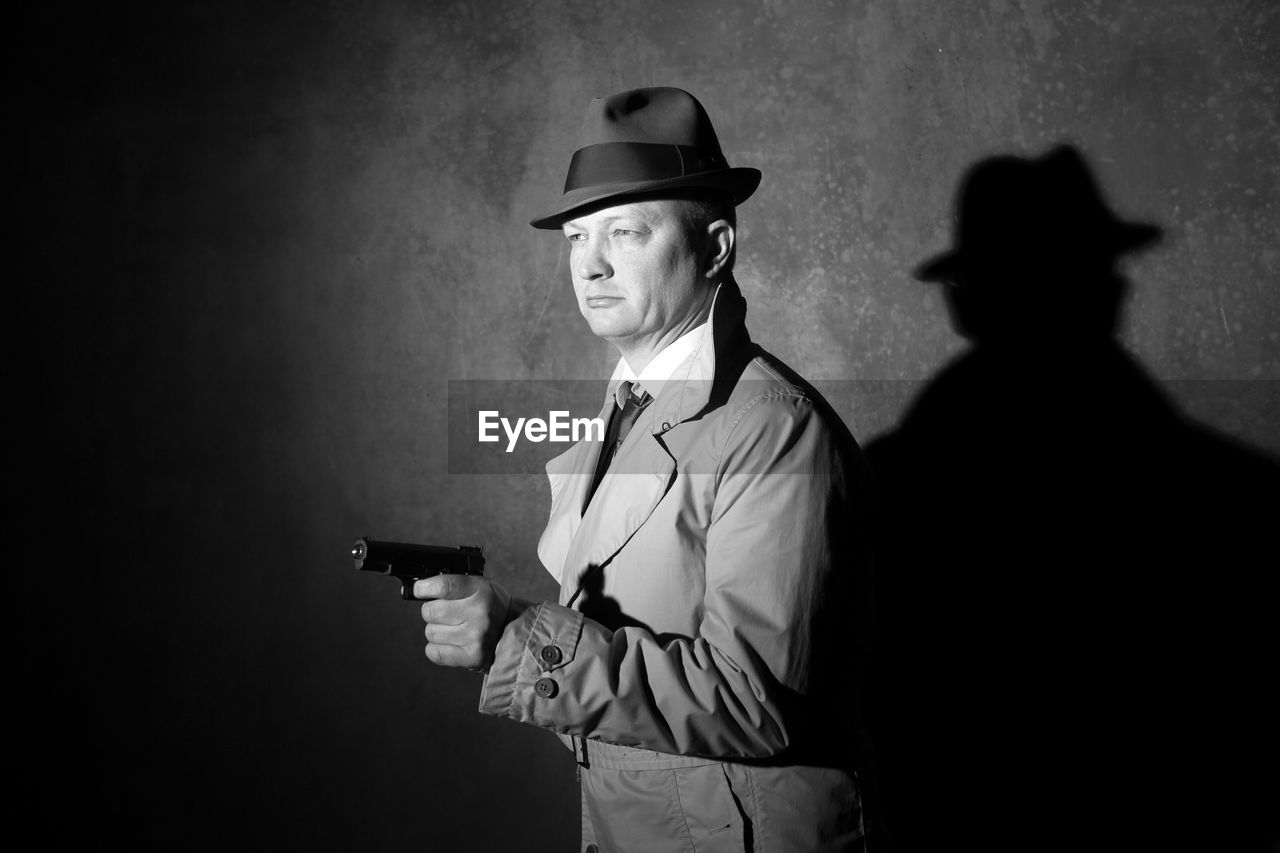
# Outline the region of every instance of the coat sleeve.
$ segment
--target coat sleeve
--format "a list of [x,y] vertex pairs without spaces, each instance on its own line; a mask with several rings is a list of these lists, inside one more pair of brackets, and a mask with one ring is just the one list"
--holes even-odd
[[852,668],[825,661],[824,630],[844,588],[839,575],[849,572],[849,529],[855,522],[851,510],[850,456],[858,451],[846,434],[837,433],[808,400],[797,395],[779,394],[760,397],[745,407],[726,438],[716,472],[717,486],[706,541],[703,613],[696,637],[660,640],[642,628],[626,627],[613,632],[570,608],[546,602],[528,608],[505,630],[482,692],[480,711],[569,734],[669,753],[724,758],[765,758],[785,752],[808,722],[807,706]]

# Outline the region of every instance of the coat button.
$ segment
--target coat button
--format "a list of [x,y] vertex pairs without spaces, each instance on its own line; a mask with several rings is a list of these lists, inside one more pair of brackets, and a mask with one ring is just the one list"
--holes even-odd
[[536,693],[543,698],[549,699],[554,697],[558,692],[558,685],[553,679],[543,677],[536,680],[534,687]]
[[563,655],[560,649],[556,645],[549,644],[542,647],[539,652],[539,657],[543,663],[552,666],[556,665],[562,661]]

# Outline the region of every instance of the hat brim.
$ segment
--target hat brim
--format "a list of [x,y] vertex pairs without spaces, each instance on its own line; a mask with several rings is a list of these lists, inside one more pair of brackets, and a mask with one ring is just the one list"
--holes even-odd
[[734,167],[659,180],[654,180],[595,185],[574,190],[564,194],[554,209],[531,220],[529,224],[538,229],[557,229],[581,209],[613,199],[620,201],[631,196],[653,196],[664,191],[683,189],[708,189],[730,193],[735,206],[743,203],[755,192],[761,179],[761,171],[748,167]]
[[[934,257],[915,268],[911,274],[914,279],[924,282],[951,282],[960,274],[974,267],[975,256],[991,253],[984,251],[966,251],[961,247]],[[1116,222],[1111,229],[1103,253],[1113,257],[1147,248],[1159,241],[1164,230],[1156,226],[1137,223]]]

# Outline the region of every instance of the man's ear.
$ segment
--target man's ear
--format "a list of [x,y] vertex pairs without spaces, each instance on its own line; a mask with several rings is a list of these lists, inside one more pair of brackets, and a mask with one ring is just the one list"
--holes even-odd
[[703,266],[703,273],[706,278],[713,279],[717,277],[724,271],[733,255],[735,243],[735,229],[727,220],[721,219],[710,223],[707,227],[706,255]]

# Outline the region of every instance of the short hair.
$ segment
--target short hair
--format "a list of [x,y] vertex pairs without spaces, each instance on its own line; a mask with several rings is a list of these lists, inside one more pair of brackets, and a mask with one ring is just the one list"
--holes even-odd
[[[736,230],[736,210],[732,198],[728,193],[709,190],[691,190],[677,194],[666,196],[683,202],[682,211],[688,233],[705,239],[707,227],[718,220],[725,220]],[[736,240],[724,267],[724,273],[732,273],[736,254]]]
[[675,198],[686,202],[685,213],[689,225],[701,228],[723,218],[736,228],[736,210],[731,197],[724,193],[709,191],[699,192],[695,191]]

